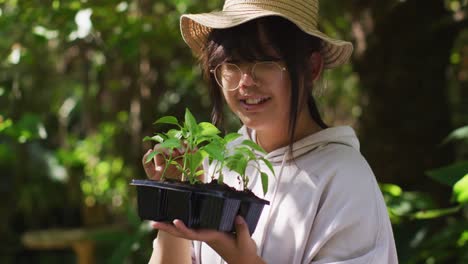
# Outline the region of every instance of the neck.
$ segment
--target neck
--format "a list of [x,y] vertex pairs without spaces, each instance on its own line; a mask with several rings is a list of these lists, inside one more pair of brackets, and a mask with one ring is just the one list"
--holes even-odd
[[[270,129],[256,130],[256,141],[266,152],[270,152],[276,149],[287,146],[290,144],[289,138],[288,125],[281,128]],[[297,119],[296,128],[293,139],[293,143],[305,137],[315,133],[323,129],[315,122],[307,111],[307,113],[301,113]]]

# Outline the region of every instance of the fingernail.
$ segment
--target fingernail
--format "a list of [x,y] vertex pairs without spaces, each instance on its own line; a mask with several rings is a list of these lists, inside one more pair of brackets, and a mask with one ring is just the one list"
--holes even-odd
[[235,220],[235,222],[237,225],[241,225],[244,224],[244,221],[242,217],[241,216],[237,216]]

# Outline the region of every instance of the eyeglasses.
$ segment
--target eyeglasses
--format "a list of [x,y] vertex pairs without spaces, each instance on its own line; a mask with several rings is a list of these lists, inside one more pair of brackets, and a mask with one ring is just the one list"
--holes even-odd
[[[250,75],[252,78],[256,85],[264,85],[269,83],[273,83],[281,80],[284,71],[286,71],[286,67],[282,66],[279,62],[273,61],[260,61],[253,64],[250,69]],[[244,73],[241,69],[237,64],[224,62],[224,63],[219,64],[214,68],[209,71],[214,74],[216,80],[219,86],[228,91],[233,91],[239,88],[242,77]]]

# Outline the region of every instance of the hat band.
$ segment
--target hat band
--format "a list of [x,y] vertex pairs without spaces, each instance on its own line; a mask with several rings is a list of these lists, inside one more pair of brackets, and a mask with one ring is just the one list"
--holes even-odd
[[226,2],[223,8],[223,12],[236,12],[259,11],[268,11],[275,12],[279,14],[283,14],[287,17],[294,18],[297,22],[310,25],[314,28],[317,28],[318,8],[317,6],[294,3],[293,1],[289,2],[276,2],[258,1],[254,1],[246,3],[228,2]]

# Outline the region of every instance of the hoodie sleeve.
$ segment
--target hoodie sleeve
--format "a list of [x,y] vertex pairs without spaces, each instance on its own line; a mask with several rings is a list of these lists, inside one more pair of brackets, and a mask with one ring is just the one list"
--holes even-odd
[[372,171],[362,156],[356,151],[350,148],[340,151],[339,157],[334,157],[341,162],[323,178],[321,174],[321,192],[318,210],[307,241],[304,257],[302,263],[319,264],[357,264],[370,263],[391,264],[398,263],[391,226],[384,201]]

